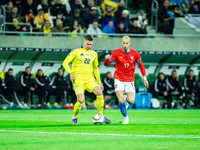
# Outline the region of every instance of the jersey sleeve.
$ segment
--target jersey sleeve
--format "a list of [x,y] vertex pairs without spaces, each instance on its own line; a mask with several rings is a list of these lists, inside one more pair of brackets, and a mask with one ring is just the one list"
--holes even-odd
[[69,63],[76,57],[77,51],[75,50],[71,51],[70,53],[65,59],[62,64],[64,68],[66,71],[67,72],[70,74],[72,73],[72,71],[69,66]]
[[140,70],[143,76],[146,76],[146,73],[145,68],[142,62],[141,57],[138,51],[137,53],[135,62],[138,63],[138,64],[140,68]]
[[95,59],[93,63],[93,71],[96,79],[99,84],[101,84],[101,82],[100,78],[98,65],[99,65],[98,59],[98,55],[96,52],[96,56]]
[[140,52],[137,52],[135,61],[137,62],[135,63],[139,63],[142,62],[141,57],[139,53]]

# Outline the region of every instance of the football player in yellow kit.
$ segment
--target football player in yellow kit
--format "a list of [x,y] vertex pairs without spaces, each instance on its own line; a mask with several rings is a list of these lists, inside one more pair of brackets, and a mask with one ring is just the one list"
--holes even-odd
[[[97,97],[97,101],[98,113],[102,115],[103,116],[104,101],[102,92],[104,88],[101,83],[98,66],[99,65],[98,60],[98,56],[96,52],[92,50],[91,49],[93,42],[93,36],[88,34],[89,35],[86,35],[83,41],[83,46],[80,48],[75,49],[72,51],[70,53],[65,59],[62,64],[65,69],[70,75],[70,79],[72,80],[75,92],[77,97],[77,101],[74,107],[73,118],[72,123],[74,124],[78,124],[77,117],[78,114],[81,109],[82,105],[83,104],[85,99],[84,92],[86,90],[89,92],[93,92],[96,96]],[[104,122],[110,125],[111,121],[105,117],[104,118]],[[70,68],[68,63],[72,62],[72,71]]]

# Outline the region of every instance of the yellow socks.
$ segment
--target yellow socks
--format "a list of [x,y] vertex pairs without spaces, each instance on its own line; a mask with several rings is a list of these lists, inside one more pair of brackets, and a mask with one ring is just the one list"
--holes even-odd
[[96,101],[98,109],[98,113],[103,114],[104,104],[104,102],[103,95],[97,96],[97,100],[96,98],[97,101]]
[[77,116],[80,110],[81,110],[82,104],[77,101],[74,107],[73,117],[76,118],[77,118]]

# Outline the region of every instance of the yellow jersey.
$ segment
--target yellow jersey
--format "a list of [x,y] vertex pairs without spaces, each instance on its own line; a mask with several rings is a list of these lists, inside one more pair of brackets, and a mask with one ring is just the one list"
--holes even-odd
[[[66,71],[70,74],[73,72],[75,76],[75,79],[82,79],[82,80],[90,78],[94,78],[94,74],[96,79],[99,84],[101,83],[100,78],[98,66],[99,65],[98,60],[98,56],[97,52],[96,52],[92,50],[87,50],[82,47],[81,48],[75,49],[72,51],[70,53],[65,59],[62,64]],[[72,63],[72,71],[70,68],[68,64],[72,62],[70,61],[74,61]]]

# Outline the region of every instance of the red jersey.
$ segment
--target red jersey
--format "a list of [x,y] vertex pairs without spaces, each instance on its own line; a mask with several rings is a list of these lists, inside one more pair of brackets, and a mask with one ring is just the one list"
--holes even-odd
[[142,65],[143,67],[141,67],[140,68],[141,71],[143,76],[145,76],[146,73],[143,65],[141,61],[141,57],[139,53],[139,52],[136,51],[130,48],[130,50],[129,52],[125,52],[124,53],[123,48],[121,48],[114,51],[113,52],[110,60],[106,60],[104,61],[104,65],[107,66],[114,61],[116,61],[115,67],[116,67],[115,73],[114,74],[114,78],[117,79],[118,79],[123,82],[132,82],[136,79],[134,78],[135,66],[135,62],[139,64],[139,66],[141,66]]

